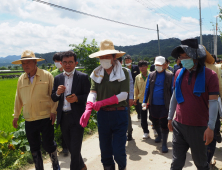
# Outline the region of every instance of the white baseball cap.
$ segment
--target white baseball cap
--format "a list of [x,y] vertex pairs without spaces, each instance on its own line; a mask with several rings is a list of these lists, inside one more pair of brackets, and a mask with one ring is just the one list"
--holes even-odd
[[157,56],[155,59],[155,61],[154,65],[161,65],[165,64],[165,61],[166,63],[165,57],[161,56]]

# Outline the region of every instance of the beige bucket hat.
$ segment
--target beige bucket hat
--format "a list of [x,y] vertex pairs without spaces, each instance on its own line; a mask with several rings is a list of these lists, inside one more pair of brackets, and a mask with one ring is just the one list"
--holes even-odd
[[103,40],[100,44],[100,51],[94,53],[88,56],[91,58],[99,58],[99,56],[102,56],[110,54],[116,54],[116,58],[118,58],[124,55],[125,53],[125,52],[117,50],[115,50],[113,43],[111,40]]
[[22,53],[21,58],[20,60],[13,61],[12,64],[22,64],[22,62],[20,61],[27,60],[31,60],[29,59],[37,60],[37,62],[45,60],[45,59],[40,58],[36,58],[34,52],[30,50],[26,50]]

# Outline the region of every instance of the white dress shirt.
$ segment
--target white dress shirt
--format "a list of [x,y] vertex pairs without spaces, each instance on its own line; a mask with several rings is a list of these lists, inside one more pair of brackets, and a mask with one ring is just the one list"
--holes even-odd
[[63,74],[65,78],[64,85],[66,88],[64,94],[64,98],[63,111],[64,111],[66,112],[71,110],[71,104],[66,100],[66,96],[69,94],[71,94],[71,92],[73,81],[73,77],[75,72],[75,68],[72,73],[68,76],[64,73],[66,72],[63,72]]

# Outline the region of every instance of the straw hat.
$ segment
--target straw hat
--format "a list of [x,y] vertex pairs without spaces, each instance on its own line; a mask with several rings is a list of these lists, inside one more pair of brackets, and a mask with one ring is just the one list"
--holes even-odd
[[45,59],[40,58],[36,58],[34,52],[30,50],[26,50],[22,53],[21,58],[20,60],[13,61],[12,64],[22,64],[21,60],[22,61],[25,60],[31,60],[29,59],[36,60],[37,60],[37,62],[45,60]]
[[214,64],[216,62],[212,55],[206,50],[205,46],[203,46],[206,52],[206,58],[205,62],[206,62],[210,64]]
[[125,52],[117,50],[115,50],[114,46],[112,41],[108,40],[103,40],[100,44],[100,51],[94,53],[88,56],[91,58],[100,58],[98,57],[110,54],[116,54],[116,58],[118,58],[124,55],[125,53]]

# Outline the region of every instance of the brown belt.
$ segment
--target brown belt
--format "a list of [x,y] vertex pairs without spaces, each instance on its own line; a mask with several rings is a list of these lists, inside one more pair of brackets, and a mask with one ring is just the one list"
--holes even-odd
[[101,108],[101,110],[106,111],[112,111],[121,110],[125,110],[127,108],[125,107],[108,107],[106,108]]

